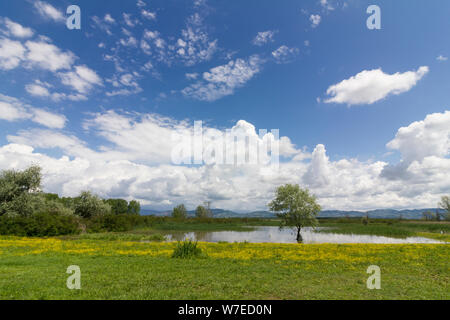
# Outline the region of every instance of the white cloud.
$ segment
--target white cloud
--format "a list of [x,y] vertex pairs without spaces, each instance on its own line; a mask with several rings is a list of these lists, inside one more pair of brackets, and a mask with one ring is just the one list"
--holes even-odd
[[261,46],[265,44],[270,42],[274,42],[274,36],[276,33],[276,31],[274,31],[268,30],[270,31],[259,32],[252,42],[254,45]]
[[15,68],[19,66],[21,61],[24,59],[24,55],[26,50],[22,44],[18,41],[14,41],[9,39],[4,38],[0,38],[0,69],[5,70],[10,70]]
[[276,63],[287,63],[292,62],[299,53],[299,49],[297,48],[290,48],[284,45],[283,45],[271,53],[273,54],[272,55],[275,60]]
[[142,0],[138,0],[137,2],[137,6],[140,8],[147,6],[146,5],[146,3]]
[[181,91],[186,96],[205,101],[215,101],[225,96],[233,94],[236,89],[244,85],[258,73],[260,72],[263,61],[259,56],[255,55],[246,60],[238,59],[231,61],[227,64],[210,69],[210,71],[203,74],[203,80],[191,85]]
[[130,37],[126,39],[120,39],[119,43],[123,46],[126,47],[137,47],[138,43],[136,39],[134,37]]
[[60,129],[64,128],[67,120],[65,116],[49,112],[41,109],[35,109],[32,109],[33,115],[32,121],[36,123],[40,124],[49,128]]
[[18,99],[0,94],[0,119],[3,120],[9,121],[30,120],[38,124],[54,129],[61,129],[65,126],[66,120],[65,116],[55,113],[44,110],[43,109],[35,108],[22,102]]
[[[15,135],[6,137],[11,144],[0,147],[0,169],[23,168],[33,163],[41,164],[44,169],[44,190],[74,197],[82,190],[89,189],[105,197],[113,196],[129,199],[138,199],[144,205],[157,209],[167,209],[182,202],[191,208],[206,200],[212,200],[215,207],[237,210],[256,210],[267,209],[265,205],[272,199],[277,186],[287,183],[297,183],[311,189],[325,209],[366,210],[377,208],[418,208],[434,207],[441,196],[450,190],[450,160],[448,156],[448,133],[450,112],[430,115],[424,120],[399,130],[392,147],[403,152],[418,140],[419,146],[429,142],[436,147],[431,151],[413,156],[415,160],[408,166],[409,180],[387,179],[383,174],[388,163],[371,161],[363,162],[354,159],[330,160],[323,145],[317,145],[311,155],[295,148],[287,137],[279,139],[280,149],[289,160],[281,162],[278,170],[264,164],[235,166],[225,166],[216,164],[192,166],[176,166],[171,163],[171,154],[174,142],[169,138],[175,133],[182,136],[193,133],[191,124],[152,114],[130,116],[111,111],[95,115],[84,124],[88,134],[95,133],[107,142],[97,150],[91,149],[79,138],[51,130],[24,130]],[[242,120],[230,129],[234,133],[242,132],[256,136],[256,128],[251,124]],[[214,142],[211,138],[226,131],[205,126],[203,130],[205,139],[204,152]],[[50,149],[59,148],[64,155],[58,158],[38,153],[32,148]]]
[[147,10],[143,9],[142,11],[141,9],[141,15],[145,18],[149,20],[156,20],[156,14],[155,12],[151,12]]
[[[328,0],[320,0],[320,4],[326,11],[330,11],[334,10],[334,8]],[[344,4],[345,6],[345,3]]]
[[314,29],[315,28],[319,25],[321,21],[321,17],[320,15],[316,15],[312,14],[309,19],[311,23],[311,25]]
[[93,87],[95,85],[102,86],[102,80],[96,73],[96,72],[85,66],[76,66],[75,71],[71,71],[66,73],[60,73],[59,75],[63,84],[71,87],[81,94],[85,94],[89,92]]
[[31,65],[39,67],[53,72],[65,69],[70,69],[72,66],[76,58],[76,56],[71,51],[64,52],[54,45],[43,41],[39,42],[32,41],[28,41],[24,44],[28,50],[26,56],[26,62]]
[[35,96],[42,97],[46,97],[50,96],[50,92],[49,91],[46,87],[36,83],[32,83],[34,84],[29,84],[25,87],[27,92],[32,95]]
[[436,113],[428,115],[424,120],[411,123],[409,126],[400,128],[397,133],[395,138],[387,144],[387,147],[392,150],[398,150],[402,155],[403,161],[410,163],[414,161],[420,161],[427,157],[434,156],[443,158],[450,154],[450,110],[443,113]]
[[381,69],[365,70],[350,78],[329,87],[326,93],[332,97],[324,101],[327,103],[344,103],[351,105],[372,104],[385,98],[390,95],[398,95],[412,89],[429,71],[428,66],[424,66],[415,71],[409,71],[404,73],[386,74]]
[[199,74],[197,73],[186,73],[185,75],[188,80],[196,80],[198,78]]
[[29,119],[30,115],[27,111],[26,107],[23,106],[17,99],[0,94],[0,119],[8,121],[16,121],[20,120]]
[[28,38],[33,36],[34,34],[33,30],[29,28],[24,27],[21,25],[17,23],[12,21],[8,18],[1,18],[0,16],[0,25],[3,25],[8,29],[3,31],[4,34],[8,36],[13,36],[19,38]]
[[[107,79],[106,81],[112,84],[114,88],[118,88],[105,94],[110,97],[117,96],[121,95],[126,96],[142,92],[142,88],[139,85],[138,80],[141,76],[136,72],[133,73],[126,73],[119,76],[115,75],[112,79]],[[144,66],[144,71],[151,71],[152,67],[151,63],[146,63]]]
[[109,14],[106,14],[104,18],[104,21],[111,24],[115,23],[115,19]]
[[418,121],[399,129],[395,138],[386,145],[390,150],[398,150],[401,154],[401,160],[398,164],[392,165],[386,165],[381,173],[381,177],[398,187],[397,192],[406,197],[411,197],[411,201],[416,197],[420,198],[430,194],[439,194],[443,195],[448,194],[450,187],[450,110],[443,113],[437,113],[428,115],[423,121]]
[[124,13],[123,14],[123,18],[125,23],[128,27],[132,28],[141,23],[139,21],[138,19],[134,19],[132,18],[132,14]]
[[65,18],[63,12],[54,7],[48,3],[43,1],[36,1],[35,3],[34,1],[34,6],[37,10],[39,14],[43,17],[47,19],[53,20],[55,22],[65,22]]
[[202,19],[198,13],[196,13],[188,18],[185,29],[182,30],[182,35],[180,39],[178,39],[174,49],[177,54],[177,58],[182,60],[187,66],[191,66],[201,62],[210,60],[218,49],[218,39],[210,40]]
[[447,61],[448,59],[449,58],[442,55],[440,55],[435,59],[441,62]]

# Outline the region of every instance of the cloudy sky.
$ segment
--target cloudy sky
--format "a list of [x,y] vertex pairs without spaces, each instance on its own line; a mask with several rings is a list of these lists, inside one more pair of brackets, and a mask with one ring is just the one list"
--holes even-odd
[[[118,0],[42,1],[17,0],[0,2],[0,169],[21,169],[35,163],[43,166],[45,191],[73,197],[83,190],[91,190],[103,197],[138,199],[144,207],[163,210],[183,202],[190,209],[208,199],[214,207],[243,211],[266,209],[276,187],[286,183],[296,183],[311,189],[325,209],[423,208],[435,207],[441,196],[450,193],[450,45],[448,38],[450,2],[446,0],[414,1],[312,0],[308,1]],[[244,133],[260,141],[271,140],[279,145],[280,163],[278,167],[268,163],[229,165],[212,162],[189,164],[173,163],[173,151],[177,144],[174,136],[191,136],[195,121],[202,121],[204,134]],[[75,3],[81,8],[81,30],[68,30],[66,8]],[[381,30],[369,30],[366,25],[368,5],[381,7]],[[279,137],[259,134],[260,129],[279,129]],[[216,141],[205,135],[205,146]]]

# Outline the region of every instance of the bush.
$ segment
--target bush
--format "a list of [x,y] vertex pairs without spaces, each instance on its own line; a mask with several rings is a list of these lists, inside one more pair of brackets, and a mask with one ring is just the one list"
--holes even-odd
[[178,243],[172,255],[172,258],[179,258],[186,259],[204,256],[202,251],[198,246],[197,242],[194,242],[190,240],[186,240],[188,241],[178,242]]
[[40,168],[36,166],[33,166],[23,171],[7,170],[0,172],[0,216],[4,215],[15,216],[19,215],[22,216],[28,216],[33,214],[38,206],[37,200],[41,200],[35,197],[35,195],[40,188],[41,178],[42,177]]
[[75,214],[80,216],[86,218],[97,216],[111,214],[111,207],[107,204],[102,201],[99,197],[94,195],[87,191],[84,191],[75,201]]
[[108,215],[95,216],[87,220],[87,228],[88,232],[92,233],[109,232],[122,232],[131,230],[134,227],[143,224],[144,222],[141,216],[136,215],[120,214],[122,215],[106,214]]
[[183,219],[187,218],[187,212],[186,207],[182,204],[174,208],[172,212],[172,217],[178,219]]
[[71,235],[81,233],[79,219],[74,216],[67,216],[51,213],[37,213],[31,216],[16,216],[12,217],[4,216],[0,217],[0,234],[3,235],[25,236],[32,237],[47,237],[63,235]]

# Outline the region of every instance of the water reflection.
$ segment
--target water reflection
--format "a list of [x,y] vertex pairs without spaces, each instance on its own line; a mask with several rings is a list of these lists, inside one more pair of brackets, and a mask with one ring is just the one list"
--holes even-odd
[[[281,230],[277,227],[258,227],[256,230],[247,232],[225,231],[177,233],[167,234],[168,241],[180,241],[189,239],[202,242],[239,242],[262,243],[296,243],[296,234],[290,229],[283,229]],[[412,237],[404,239],[391,238],[387,237],[366,235],[347,235],[330,233],[316,232],[311,228],[304,228],[301,233],[305,244],[318,243],[335,243],[339,244],[348,243],[362,243],[385,244],[425,243],[445,243],[440,241],[419,237]]]

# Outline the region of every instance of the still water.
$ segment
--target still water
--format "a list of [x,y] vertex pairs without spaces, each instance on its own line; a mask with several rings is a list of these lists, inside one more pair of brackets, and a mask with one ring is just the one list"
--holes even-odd
[[[190,239],[194,241],[207,242],[231,242],[268,243],[296,243],[296,233],[291,229],[283,229],[281,230],[277,227],[259,227],[254,230],[246,232],[226,231],[202,232],[176,233],[172,233],[165,236],[168,241],[178,241]],[[360,235],[348,235],[331,233],[316,232],[311,228],[304,228],[301,234],[305,244],[318,243],[335,243],[339,244],[350,243],[394,244],[417,243],[444,243],[439,241],[420,237],[412,237],[404,239],[391,238],[382,236]]]

